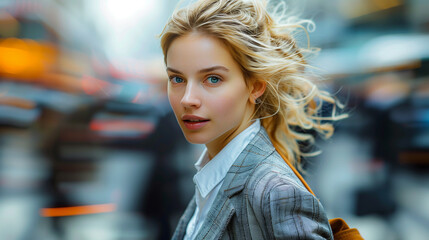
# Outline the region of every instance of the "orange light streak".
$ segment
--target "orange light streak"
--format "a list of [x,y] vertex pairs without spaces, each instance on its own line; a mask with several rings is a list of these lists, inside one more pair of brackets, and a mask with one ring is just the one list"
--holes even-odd
[[99,121],[94,121],[90,123],[90,129],[93,131],[124,131],[128,130],[141,131],[147,132],[148,131],[152,131],[155,127],[156,126],[152,123],[148,122],[143,122],[135,120],[133,121],[127,120],[129,121],[119,120],[97,120]]
[[17,98],[13,97],[4,97],[0,96],[0,105],[4,105],[11,106],[24,109],[32,109],[36,107],[36,105],[34,102],[24,99]]
[[42,208],[40,211],[40,215],[44,217],[57,217],[68,216],[83,215],[92,214],[103,213],[112,212],[116,210],[116,205],[114,204],[97,204],[99,205],[95,205],[77,206],[71,207],[49,208]]

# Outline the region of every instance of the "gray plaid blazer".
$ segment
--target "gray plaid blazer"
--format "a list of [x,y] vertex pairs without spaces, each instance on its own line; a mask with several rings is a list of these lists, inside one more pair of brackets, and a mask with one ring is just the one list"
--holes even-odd
[[[321,203],[310,193],[306,189],[300,181],[274,148],[264,128],[261,125],[261,129],[239,156],[229,170],[209,212],[200,230],[197,235],[196,239],[254,239],[258,240],[267,239],[333,239],[331,228]],[[183,239],[188,224],[196,208],[195,195],[190,202],[179,222],[172,239],[176,240]]]

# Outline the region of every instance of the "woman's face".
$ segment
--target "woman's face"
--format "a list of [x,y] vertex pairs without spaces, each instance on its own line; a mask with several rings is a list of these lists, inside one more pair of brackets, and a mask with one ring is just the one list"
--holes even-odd
[[167,72],[169,76],[168,91],[169,100],[180,126],[187,140],[192,143],[201,144],[206,144],[210,157],[214,157],[229,141],[250,125],[250,120],[254,110],[254,105],[249,100],[251,90],[247,87],[240,67],[233,58],[222,41],[207,35],[196,33],[191,33],[173,40],[166,57],[167,67]]

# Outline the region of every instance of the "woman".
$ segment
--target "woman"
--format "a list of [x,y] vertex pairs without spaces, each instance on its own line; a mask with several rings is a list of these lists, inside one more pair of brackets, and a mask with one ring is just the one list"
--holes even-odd
[[[266,10],[266,5],[258,1],[242,0],[202,0],[174,13],[161,34],[161,44],[169,77],[168,97],[178,122],[187,140],[192,143],[205,144],[206,148],[196,164],[197,172],[194,178],[196,192],[180,221],[172,239],[333,239],[331,227],[321,204],[307,189],[294,172],[292,165],[299,167],[302,154],[299,144],[313,142],[313,136],[307,133],[316,131],[328,138],[333,133],[333,127],[320,116],[321,104],[327,101],[336,106],[336,101],[325,92],[319,90],[309,79],[305,71],[306,63],[304,57],[305,49],[299,48],[291,34],[302,26],[294,23],[282,24],[276,23]],[[340,118],[333,113],[329,119],[334,120]],[[286,164],[282,155],[290,165]]]

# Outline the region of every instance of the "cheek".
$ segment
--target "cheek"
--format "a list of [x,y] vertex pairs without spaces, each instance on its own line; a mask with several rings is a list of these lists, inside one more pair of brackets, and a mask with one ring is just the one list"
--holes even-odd
[[168,93],[168,99],[171,106],[174,112],[178,111],[178,110],[180,106],[181,97],[176,93],[169,90]]
[[247,98],[246,93],[232,92],[231,93],[223,95],[222,97],[217,97],[215,101],[211,101],[212,109],[215,109],[217,116],[221,116],[221,118],[229,119],[233,121],[239,119],[235,119],[237,115],[241,116],[244,112],[246,106]]

